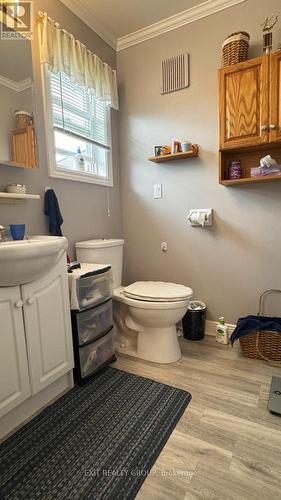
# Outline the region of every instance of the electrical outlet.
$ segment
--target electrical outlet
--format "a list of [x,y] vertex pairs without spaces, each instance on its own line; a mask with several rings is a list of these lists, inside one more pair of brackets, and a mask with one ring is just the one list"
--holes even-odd
[[161,199],[162,197],[162,184],[154,184],[154,199]]

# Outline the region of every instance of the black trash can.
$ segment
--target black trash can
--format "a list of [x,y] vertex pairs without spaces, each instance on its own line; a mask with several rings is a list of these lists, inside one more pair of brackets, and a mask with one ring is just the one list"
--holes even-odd
[[197,301],[191,301],[189,303],[187,312],[182,320],[183,330],[183,338],[194,341],[200,340],[204,338],[205,324],[207,306],[203,302]]

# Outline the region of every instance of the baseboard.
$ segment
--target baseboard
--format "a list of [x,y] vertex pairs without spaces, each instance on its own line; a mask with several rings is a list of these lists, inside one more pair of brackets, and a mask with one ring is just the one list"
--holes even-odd
[[[216,329],[218,322],[214,321],[206,320],[205,323],[205,335],[214,336],[216,335]],[[178,336],[182,336],[183,335],[183,331],[182,322],[180,321],[176,326],[177,328]],[[229,337],[237,326],[233,324],[225,324],[228,326],[228,329]]]
[[[216,329],[218,322],[207,320],[206,319],[205,326],[205,334],[208,335],[215,336],[216,334]],[[231,324],[226,324],[228,328],[229,335],[231,335],[234,330],[236,326],[237,325]]]

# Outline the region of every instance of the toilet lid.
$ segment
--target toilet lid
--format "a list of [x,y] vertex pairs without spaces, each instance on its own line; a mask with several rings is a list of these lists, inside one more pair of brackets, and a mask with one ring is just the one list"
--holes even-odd
[[180,284],[160,282],[146,281],[139,281],[141,282],[136,282],[126,287],[124,287],[123,291],[124,295],[130,298],[137,300],[149,301],[154,302],[165,302],[185,300],[189,298],[193,293],[191,289],[185,286]]

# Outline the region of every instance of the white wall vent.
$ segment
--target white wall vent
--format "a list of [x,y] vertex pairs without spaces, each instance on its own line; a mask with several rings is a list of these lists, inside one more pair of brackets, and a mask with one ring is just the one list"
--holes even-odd
[[166,59],[162,61],[162,84],[161,93],[165,94],[177,91],[185,88],[189,86],[189,54],[183,54]]

